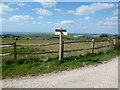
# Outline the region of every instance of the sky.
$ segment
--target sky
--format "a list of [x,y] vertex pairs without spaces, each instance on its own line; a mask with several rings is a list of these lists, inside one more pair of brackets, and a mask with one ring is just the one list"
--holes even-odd
[[116,2],[72,2],[2,2],[0,5],[0,13],[2,16],[0,19],[0,23],[2,23],[2,31],[5,32],[35,32],[48,33],[52,33],[57,29],[61,28],[66,29],[68,33],[103,33],[114,34],[118,33],[118,3]]

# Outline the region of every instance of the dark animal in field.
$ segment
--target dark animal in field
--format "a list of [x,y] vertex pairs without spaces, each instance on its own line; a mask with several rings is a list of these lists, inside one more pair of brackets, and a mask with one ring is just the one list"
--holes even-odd
[[18,37],[14,37],[14,40],[19,40],[19,38]]
[[27,38],[27,42],[29,39],[30,38]]
[[14,40],[20,40],[20,36],[10,36],[10,38],[12,38]]

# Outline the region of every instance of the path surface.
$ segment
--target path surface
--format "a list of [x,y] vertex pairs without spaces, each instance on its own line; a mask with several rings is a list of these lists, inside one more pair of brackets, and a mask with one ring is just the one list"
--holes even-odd
[[14,79],[7,79],[3,80],[3,88],[117,88],[118,86],[118,57],[117,57],[106,63],[98,65],[99,66],[90,66],[77,69],[73,70],[60,72],[58,73],[54,73],[46,74],[42,76],[41,75],[37,76],[29,77],[25,77]]

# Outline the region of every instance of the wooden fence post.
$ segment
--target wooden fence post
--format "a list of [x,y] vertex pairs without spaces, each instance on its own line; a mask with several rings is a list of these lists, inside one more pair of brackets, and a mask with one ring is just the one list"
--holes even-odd
[[61,41],[60,43],[59,56],[59,60],[62,60],[63,59],[64,51],[64,41]]
[[117,47],[116,46],[116,39],[113,39],[113,48]]
[[111,49],[111,45],[112,47],[111,42],[109,38],[108,39],[109,45],[110,43],[109,49]]
[[13,48],[14,52],[13,50],[14,58],[15,59],[17,59],[17,55],[16,48],[16,42],[15,40],[13,44]]
[[94,49],[95,43],[95,39],[92,39],[92,53],[94,53]]
[[120,46],[119,45],[119,41],[117,37],[116,39],[116,47]]

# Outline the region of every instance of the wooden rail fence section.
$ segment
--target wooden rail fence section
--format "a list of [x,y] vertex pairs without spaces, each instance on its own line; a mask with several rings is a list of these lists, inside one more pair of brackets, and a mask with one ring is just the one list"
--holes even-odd
[[[1,45],[9,45],[13,46],[13,53],[9,53],[8,55],[14,55],[14,59],[17,59],[17,54],[21,54],[19,55],[26,54],[44,54],[53,53],[57,53],[61,52],[62,54],[62,58],[64,54],[64,52],[80,51],[85,50],[91,50],[92,53],[94,53],[94,50],[96,49],[105,48],[103,47],[108,47],[112,48],[110,47],[114,48],[116,46],[116,42],[117,40],[116,39],[103,41],[96,41],[98,40],[95,41],[95,39],[92,39],[92,41],[77,41],[65,42],[63,41],[61,45],[61,46],[63,49],[63,51],[54,51],[40,52],[17,52],[17,48],[15,47],[20,46],[27,46],[31,47],[44,46],[55,45],[60,43],[55,43],[45,44],[31,45],[18,45],[17,46],[16,41],[14,43],[4,44],[0,44]],[[84,42],[92,42],[92,47],[87,49],[80,49],[68,50],[64,50],[64,44],[75,43],[83,43]],[[112,41],[113,43],[113,45],[109,45],[105,46],[95,47],[95,42],[110,42]],[[60,54],[59,57],[61,57]]]

